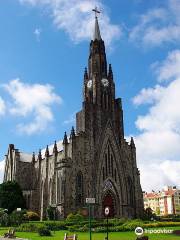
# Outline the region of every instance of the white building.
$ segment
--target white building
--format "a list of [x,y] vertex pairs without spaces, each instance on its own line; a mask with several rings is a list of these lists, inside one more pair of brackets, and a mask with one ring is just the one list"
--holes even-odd
[[145,209],[147,208],[151,208],[155,214],[163,216],[174,214],[172,215],[180,215],[180,190],[175,187],[169,186],[165,186],[162,191],[156,192],[152,191],[151,193],[144,193],[144,205]]

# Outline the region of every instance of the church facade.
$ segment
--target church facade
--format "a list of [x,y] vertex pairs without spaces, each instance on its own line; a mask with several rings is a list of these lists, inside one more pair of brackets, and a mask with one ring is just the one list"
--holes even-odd
[[140,181],[140,175],[136,161],[136,148],[132,137],[129,144],[124,137],[123,114],[121,99],[115,97],[115,86],[111,64],[107,68],[107,62],[104,42],[101,37],[97,16],[95,22],[94,36],[90,43],[90,51],[88,61],[88,67],[84,73],[82,110],[76,114],[76,131],[73,127],[69,136],[65,132],[63,140],[57,142],[36,154],[31,155],[23,153],[10,144],[6,155],[4,181],[17,181],[23,190],[23,193],[26,199],[27,208],[38,212],[43,220],[46,216],[46,209],[49,205],[54,207],[58,219],[64,218],[70,213],[82,210],[86,207],[86,198],[95,198],[94,213],[94,217],[101,218],[104,216],[104,210],[107,205],[110,209],[110,217],[141,217],[143,210],[143,196]]

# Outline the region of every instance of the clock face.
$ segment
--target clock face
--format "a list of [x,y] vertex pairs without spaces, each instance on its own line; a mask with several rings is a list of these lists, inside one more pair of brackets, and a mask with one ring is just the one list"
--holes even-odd
[[106,87],[110,84],[109,83],[108,79],[103,78],[101,81],[104,87]]
[[89,80],[87,83],[87,87],[90,88],[92,87],[92,80]]

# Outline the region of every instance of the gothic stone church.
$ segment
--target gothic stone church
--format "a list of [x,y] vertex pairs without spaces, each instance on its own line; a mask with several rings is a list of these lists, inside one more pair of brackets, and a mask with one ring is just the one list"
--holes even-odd
[[128,144],[124,138],[123,112],[120,98],[115,98],[115,86],[111,64],[108,69],[104,42],[101,37],[97,16],[95,22],[94,36],[90,43],[90,51],[88,61],[88,69],[85,69],[83,87],[83,97],[82,110],[76,114],[76,132],[73,127],[69,137],[65,134],[63,140],[57,142],[36,154],[30,155],[22,152],[15,148],[14,144],[10,144],[6,157],[5,168],[4,181],[13,180],[17,181],[20,185],[26,198],[27,208],[39,212],[42,220],[46,215],[46,208],[51,205],[55,208],[57,219],[66,217],[70,213],[86,208],[85,198],[95,198],[96,202],[94,206],[94,216],[101,219],[104,215],[104,207],[110,206],[110,217],[140,217],[143,210],[143,199],[140,181],[140,174],[136,162],[136,150],[133,138]]

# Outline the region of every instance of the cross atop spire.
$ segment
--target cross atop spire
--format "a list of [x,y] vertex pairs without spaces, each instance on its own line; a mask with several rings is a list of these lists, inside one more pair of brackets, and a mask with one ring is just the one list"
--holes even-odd
[[94,33],[93,40],[97,40],[95,39],[100,40],[101,40],[101,36],[98,22],[98,17],[97,16],[100,12],[97,8],[96,6],[94,9],[91,10],[95,12],[95,24]]
[[99,16],[97,15],[101,13],[100,12],[97,7],[97,6],[93,9],[91,10],[94,11],[95,15],[95,19],[96,18]]

